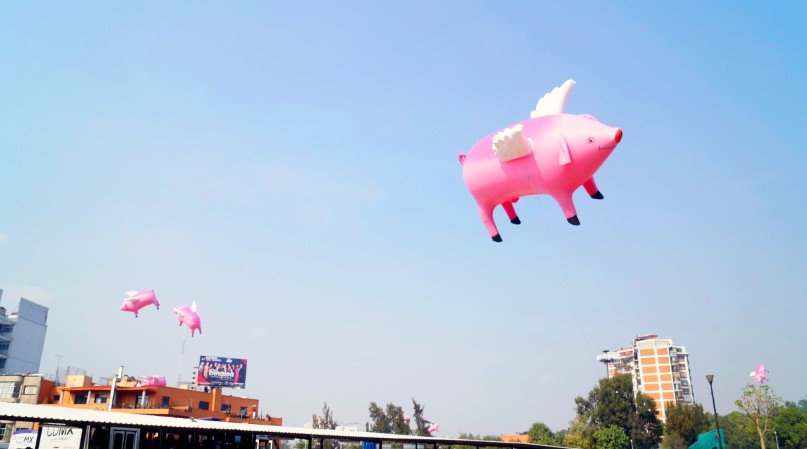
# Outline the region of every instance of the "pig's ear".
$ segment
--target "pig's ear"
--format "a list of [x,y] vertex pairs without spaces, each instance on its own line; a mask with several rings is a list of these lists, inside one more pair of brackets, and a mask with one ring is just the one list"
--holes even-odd
[[569,148],[568,143],[564,136],[559,137],[559,165],[566,165],[571,163],[570,151]]
[[523,135],[523,125],[519,124],[510,128],[506,128],[493,136],[492,143],[492,149],[494,153],[501,161],[505,162],[527,156],[533,152],[532,143],[531,139],[527,138]]
[[530,118],[534,118],[542,116],[558,114],[562,114],[569,94],[571,90],[576,84],[575,80],[569,79],[559,87],[555,87],[552,91],[544,95],[537,103],[536,107],[531,113]]

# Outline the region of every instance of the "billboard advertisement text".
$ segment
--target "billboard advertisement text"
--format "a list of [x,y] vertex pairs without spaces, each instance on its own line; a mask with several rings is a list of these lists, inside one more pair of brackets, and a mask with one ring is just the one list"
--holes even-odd
[[200,359],[197,374],[197,384],[204,385],[235,388],[236,387],[244,388],[245,384],[247,369],[247,359],[201,356]]

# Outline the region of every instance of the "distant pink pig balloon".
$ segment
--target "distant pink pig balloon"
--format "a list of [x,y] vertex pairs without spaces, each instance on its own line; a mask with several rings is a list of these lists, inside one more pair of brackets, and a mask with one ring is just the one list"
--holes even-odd
[[165,376],[153,376],[151,377],[147,377],[137,383],[137,386],[166,386],[167,384]]
[[411,418],[409,416],[405,415],[404,414],[403,419],[406,424],[409,424]]
[[575,190],[582,186],[593,199],[604,199],[592,177],[623,138],[621,129],[604,125],[592,116],[564,114],[563,110],[570,91],[575,84],[574,80],[569,80],[540,99],[529,120],[525,120],[487,136],[472,147],[468,154],[459,154],[464,182],[478,205],[478,211],[491,238],[498,243],[502,240],[493,218],[493,209],[501,204],[512,224],[521,224],[513,205],[523,196],[547,193],[556,200],[570,224],[580,225],[572,197]]
[[179,325],[185,324],[192,332],[192,337],[194,336],[195,330],[199,330],[201,335],[201,321],[196,311],[196,305],[195,300],[190,307],[186,306],[175,308],[174,313],[179,317]]
[[439,429],[440,423],[432,423],[428,428],[427,430],[430,434],[435,432]]
[[755,381],[759,383],[762,383],[768,379],[766,373],[770,372],[765,366],[761,364],[757,364],[754,372],[750,372],[750,376],[754,377]]
[[159,310],[159,303],[157,300],[154,290],[140,291],[142,292],[130,291],[126,292],[129,297],[124,301],[119,310],[133,312],[137,318],[139,310],[150,304],[154,304]]

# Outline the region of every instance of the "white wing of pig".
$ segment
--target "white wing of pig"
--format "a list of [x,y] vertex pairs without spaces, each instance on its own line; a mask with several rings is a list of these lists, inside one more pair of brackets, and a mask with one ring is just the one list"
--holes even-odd
[[524,137],[522,133],[523,129],[523,125],[519,124],[510,128],[506,128],[494,135],[492,141],[492,149],[495,155],[501,160],[505,162],[526,156],[532,153],[533,149],[531,140]]
[[544,95],[537,103],[536,108],[530,113],[530,118],[534,118],[549,115],[562,114],[569,94],[576,82],[570,78],[559,87],[555,87],[552,91]]

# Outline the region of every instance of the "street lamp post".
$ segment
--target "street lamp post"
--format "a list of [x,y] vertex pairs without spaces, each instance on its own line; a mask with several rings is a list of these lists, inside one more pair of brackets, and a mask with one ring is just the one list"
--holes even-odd
[[777,449],[779,449],[778,436],[778,435],[776,431],[777,430],[774,430],[776,445]]
[[710,391],[713,404],[713,407],[717,432],[718,445],[719,449],[723,449],[721,436],[720,431],[718,418],[712,385],[713,380],[715,376],[710,374],[705,376],[710,386]]

